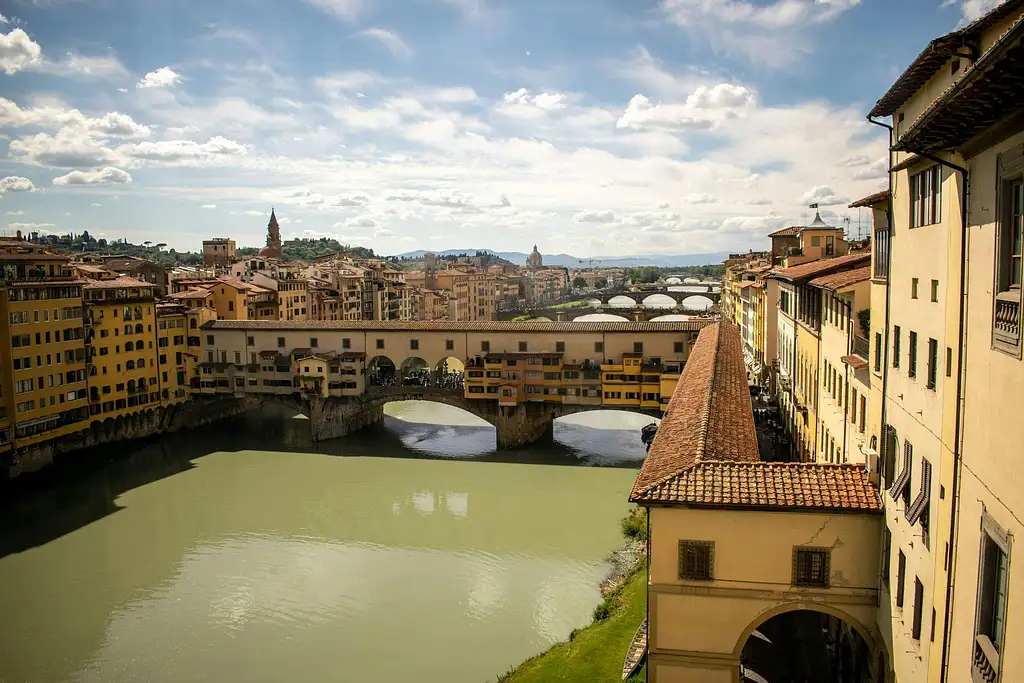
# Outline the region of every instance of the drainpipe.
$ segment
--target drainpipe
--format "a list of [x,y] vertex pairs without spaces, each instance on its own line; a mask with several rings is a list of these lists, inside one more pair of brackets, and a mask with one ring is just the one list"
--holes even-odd
[[651,563],[652,559],[651,554],[652,535],[651,528],[651,519],[650,506],[646,506],[647,525],[646,560],[646,581],[647,581],[645,593],[646,601],[645,610],[645,619],[647,622],[647,643],[648,655],[647,653],[648,664],[645,674],[645,683],[650,680],[650,654],[652,626],[650,619],[650,581]]
[[[844,407],[843,412],[843,446],[842,455],[844,464],[848,459],[847,454],[847,436],[848,432],[847,413],[849,409],[849,400],[852,393],[850,389],[850,368],[848,363],[844,362],[844,388],[843,403]],[[853,306],[840,299],[842,303],[844,311],[844,316],[847,320],[847,355],[852,355],[853,351],[852,314],[853,316]]]
[[940,682],[944,683],[949,680],[949,648],[951,633],[951,615],[953,607],[953,592],[955,580],[956,532],[957,515],[960,503],[959,476],[962,467],[963,411],[964,360],[967,306],[967,293],[966,289],[969,187],[969,169],[941,159],[929,153],[917,152],[919,156],[931,160],[960,174],[963,183],[960,190],[961,206],[961,233],[959,314],[958,327],[958,344],[954,452],[954,464],[952,482],[950,527],[948,545],[946,553],[947,581],[944,612],[945,616],[940,671]]

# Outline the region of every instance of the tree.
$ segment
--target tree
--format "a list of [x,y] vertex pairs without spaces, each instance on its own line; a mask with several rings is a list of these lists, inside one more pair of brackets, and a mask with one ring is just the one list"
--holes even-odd
[[581,289],[586,287],[586,280],[581,276],[576,276],[572,281],[572,287],[576,289]]
[[595,281],[595,288],[602,289],[608,286],[608,282],[606,278],[602,278]]

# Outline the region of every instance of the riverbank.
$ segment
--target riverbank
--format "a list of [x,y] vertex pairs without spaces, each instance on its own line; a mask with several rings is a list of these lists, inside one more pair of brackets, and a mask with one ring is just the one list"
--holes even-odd
[[[589,626],[572,631],[568,642],[556,644],[548,650],[524,662],[497,678],[497,683],[617,683],[621,681],[623,662],[637,628],[646,616],[646,514],[636,507],[621,523],[628,542],[611,556],[612,570],[600,587],[604,600],[595,608],[593,621]],[[631,681],[643,681],[645,672],[642,668]]]

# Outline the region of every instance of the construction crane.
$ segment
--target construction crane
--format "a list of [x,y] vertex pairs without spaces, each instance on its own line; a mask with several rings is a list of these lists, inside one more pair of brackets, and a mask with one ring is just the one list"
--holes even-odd
[[603,261],[590,258],[592,259],[578,259],[578,264],[587,264],[587,267],[592,269],[595,263],[600,263]]

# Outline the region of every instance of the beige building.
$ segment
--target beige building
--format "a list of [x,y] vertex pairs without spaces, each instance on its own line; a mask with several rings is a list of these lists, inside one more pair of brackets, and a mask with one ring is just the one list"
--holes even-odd
[[236,249],[236,244],[234,240],[227,238],[215,238],[203,241],[203,261],[205,266],[228,266],[237,260]]
[[764,650],[764,635],[797,631],[834,643],[835,653],[869,681],[883,681],[885,656],[875,622],[878,594],[877,575],[882,504],[864,469],[858,465],[821,463],[760,463],[738,329],[727,322],[707,326],[696,342],[629,499],[647,508],[649,517],[648,634],[648,681],[655,683],[740,683],[748,673],[753,680],[785,680],[769,669],[792,652]]
[[1024,161],[1019,74],[1023,71],[1024,1],[1010,0],[963,28],[933,40],[874,107],[870,116],[892,120],[891,195],[887,319],[881,351],[883,390],[877,424],[872,429],[882,443],[887,535],[884,540],[882,627],[891,631],[893,665],[899,681],[1012,681],[1024,679],[1024,659],[1011,647],[1024,633],[1024,619],[1012,606],[1016,586],[1024,585],[1024,570],[1011,561],[1013,536],[1021,534],[1022,496],[1016,483],[1022,474],[1017,455],[1022,426],[1014,411],[1024,398],[1020,334],[1022,216],[1024,212]]

